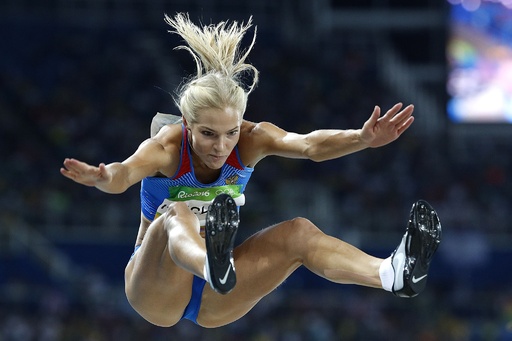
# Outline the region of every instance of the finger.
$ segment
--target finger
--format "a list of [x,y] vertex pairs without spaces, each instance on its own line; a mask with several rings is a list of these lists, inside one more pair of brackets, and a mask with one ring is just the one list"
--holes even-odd
[[414,121],[414,116],[410,116],[400,127],[397,131],[398,135],[400,135],[410,127]]
[[79,161],[75,159],[66,159],[64,163],[65,166],[68,170],[73,171],[77,173],[84,173],[88,171],[91,166],[83,162]]
[[380,119],[390,119],[395,116],[396,113],[399,112],[403,105],[400,101],[399,103],[396,104],[386,112],[386,114]]
[[83,167],[82,168],[80,164],[77,160],[71,159],[67,159],[66,161],[65,159],[64,165],[65,167],[68,171],[79,172],[81,171]]
[[379,106],[375,106],[373,111],[369,119],[368,118],[368,123],[372,126],[374,126],[378,120],[379,120],[381,111]]
[[100,163],[97,169],[98,171],[98,177],[105,177],[107,173],[107,171],[105,163]]
[[63,163],[66,168],[70,167],[71,166],[76,165],[78,161],[75,159],[70,158],[66,158]]
[[74,180],[76,177],[75,173],[71,172],[65,168],[60,168],[60,173],[64,176],[70,179]]
[[412,105],[409,105],[404,109],[395,115],[390,121],[392,123],[399,125],[408,120],[411,116],[414,110],[414,105],[410,104]]

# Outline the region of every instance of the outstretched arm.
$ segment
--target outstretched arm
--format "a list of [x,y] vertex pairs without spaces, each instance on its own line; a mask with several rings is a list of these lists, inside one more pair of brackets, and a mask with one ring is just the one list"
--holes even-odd
[[150,139],[142,143],[134,154],[121,163],[116,162],[106,165],[100,162],[99,166],[94,166],[78,160],[70,158],[66,158],[60,171],[62,175],[80,184],[88,186],[93,186],[106,193],[121,193],[134,184],[140,181],[145,177],[153,175],[162,169],[165,165],[170,163],[170,155],[164,149],[162,145],[154,140]]
[[376,105],[370,117],[361,129],[339,130],[317,130],[307,134],[300,134],[287,132],[269,123],[262,123],[255,130],[260,130],[261,142],[258,160],[267,155],[275,155],[293,158],[305,158],[317,161],[321,161],[338,158],[369,147],[374,148],[383,146],[397,139],[415,121],[412,115],[414,108],[412,104],[402,109],[402,103],[397,103],[382,116],[380,108]]

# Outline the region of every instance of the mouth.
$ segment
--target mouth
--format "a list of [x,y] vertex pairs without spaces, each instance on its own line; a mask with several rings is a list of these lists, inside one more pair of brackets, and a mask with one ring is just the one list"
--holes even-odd
[[210,153],[210,159],[215,162],[217,162],[225,159],[226,157],[227,156],[219,155],[211,155]]

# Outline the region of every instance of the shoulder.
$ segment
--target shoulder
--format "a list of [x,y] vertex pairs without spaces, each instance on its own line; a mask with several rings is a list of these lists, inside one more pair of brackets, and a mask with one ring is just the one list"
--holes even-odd
[[266,139],[272,139],[279,138],[285,135],[287,133],[277,126],[272,123],[268,122],[262,122],[256,123],[244,120],[241,127],[241,138],[252,139],[260,142],[260,143]]
[[243,163],[252,167],[259,161],[269,154],[269,152],[276,141],[282,138],[286,133],[286,132],[270,122],[261,122],[257,123],[244,120],[241,126],[240,135],[240,139],[238,145],[239,150]]
[[170,124],[162,127],[154,137],[149,138],[141,144],[143,154],[150,160],[159,165],[158,168],[158,173],[162,174],[166,176],[171,176],[176,170],[179,164],[180,153],[183,133],[181,124]]
[[183,134],[182,124],[170,124],[162,127],[156,135],[149,139],[161,145],[165,149],[175,147],[180,147],[182,142]]

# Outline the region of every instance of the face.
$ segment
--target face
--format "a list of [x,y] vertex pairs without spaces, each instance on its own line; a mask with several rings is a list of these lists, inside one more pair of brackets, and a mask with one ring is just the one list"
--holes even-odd
[[218,169],[222,167],[239,140],[241,120],[236,111],[231,108],[219,109],[210,108],[201,110],[197,114],[197,122],[193,123],[185,123],[189,133],[190,143],[193,151],[203,165],[211,169]]

